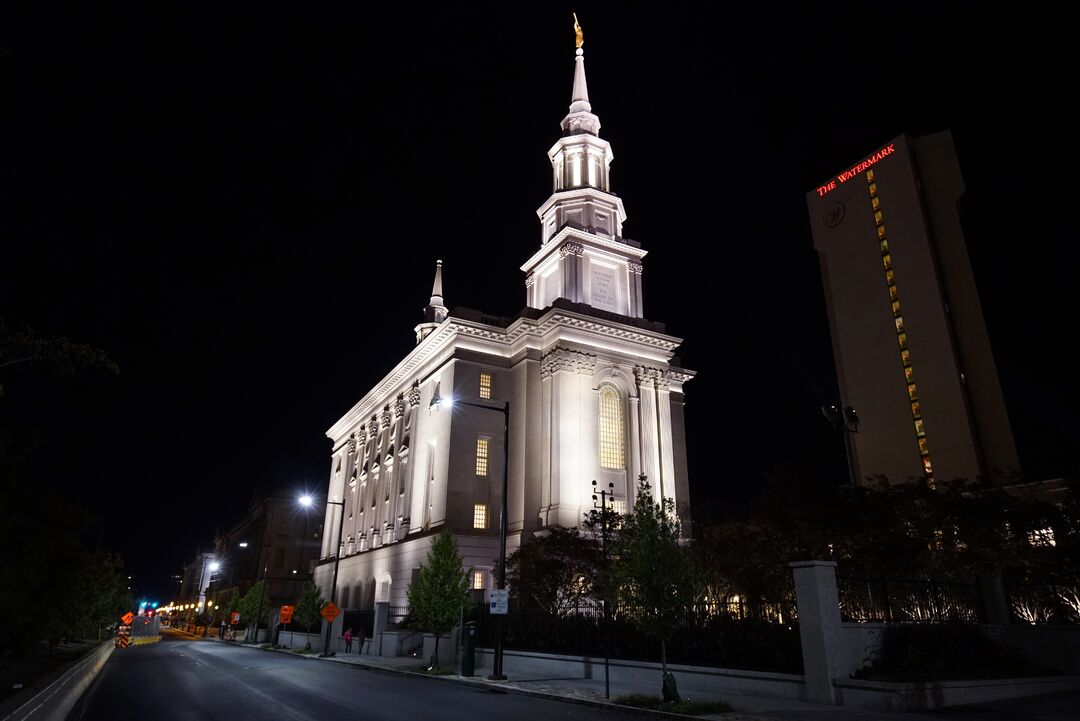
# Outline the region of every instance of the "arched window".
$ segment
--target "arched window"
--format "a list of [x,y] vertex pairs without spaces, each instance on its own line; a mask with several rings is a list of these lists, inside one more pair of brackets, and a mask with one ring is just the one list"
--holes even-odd
[[605,386],[600,389],[599,409],[600,465],[606,469],[621,470],[625,469],[624,454],[624,427],[621,396],[618,391],[610,386]]

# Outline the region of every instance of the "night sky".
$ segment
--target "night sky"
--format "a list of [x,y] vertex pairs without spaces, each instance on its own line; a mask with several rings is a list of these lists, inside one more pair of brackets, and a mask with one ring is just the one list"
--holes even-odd
[[118,377],[96,369],[61,377],[25,367],[5,374],[0,420],[36,444],[30,477],[106,518],[106,541],[126,557],[141,592],[168,594],[167,575],[242,516],[255,488],[326,489],[330,445],[323,433],[410,350],[438,257],[443,259],[446,303],[512,316],[525,305],[522,263],[540,244],[536,209],[551,193],[547,156],[569,104],[573,66],[572,9],[581,18],[591,101],[615,152],[611,185],[627,204],[626,236],[645,243],[645,313],[685,340],[681,362],[701,374],[687,388],[691,486],[698,519],[737,509],[768,483],[825,493],[847,478],[842,442],[818,411],[837,394],[819,270],[803,194],[897,135],[952,129],[966,182],[967,239],[1025,472],[1034,480],[1080,472],[1080,382],[1069,350],[1078,264],[1071,110],[1075,63],[1054,36],[1060,17],[993,14],[977,3],[802,3],[741,10],[728,4],[620,3],[346,4],[319,10],[309,4],[133,4],[121,10],[33,3],[32,15],[0,10],[0,309],[6,322],[99,345],[121,366]]

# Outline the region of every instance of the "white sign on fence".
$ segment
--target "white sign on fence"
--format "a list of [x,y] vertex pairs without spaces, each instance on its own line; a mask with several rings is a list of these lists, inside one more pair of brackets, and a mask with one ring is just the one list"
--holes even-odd
[[509,592],[505,589],[494,589],[490,591],[489,610],[490,614],[504,615],[508,615],[508,608]]

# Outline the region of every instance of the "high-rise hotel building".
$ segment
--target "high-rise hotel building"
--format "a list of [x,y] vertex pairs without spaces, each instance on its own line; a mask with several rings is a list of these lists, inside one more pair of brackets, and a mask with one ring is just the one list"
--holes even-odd
[[901,482],[923,477],[933,480],[984,478],[1000,482],[1020,466],[967,252],[958,205],[965,189],[949,131],[916,138],[901,135],[807,193],[814,246],[819,253],[842,404],[856,409],[860,422],[849,446],[856,482]]

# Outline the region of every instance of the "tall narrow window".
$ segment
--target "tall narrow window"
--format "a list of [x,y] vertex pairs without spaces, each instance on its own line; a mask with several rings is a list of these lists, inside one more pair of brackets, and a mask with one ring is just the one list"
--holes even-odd
[[478,503],[474,505],[473,529],[487,529],[487,504]]
[[489,438],[478,438],[476,448],[476,475],[486,477],[488,474]]
[[481,399],[492,399],[492,375],[483,371],[480,375],[479,388],[479,394]]
[[620,395],[617,390],[609,386],[605,386],[600,390],[599,426],[601,467],[608,469],[625,469],[622,407]]
[[485,583],[486,571],[482,570],[474,570],[472,585],[473,590],[483,590],[485,587]]

